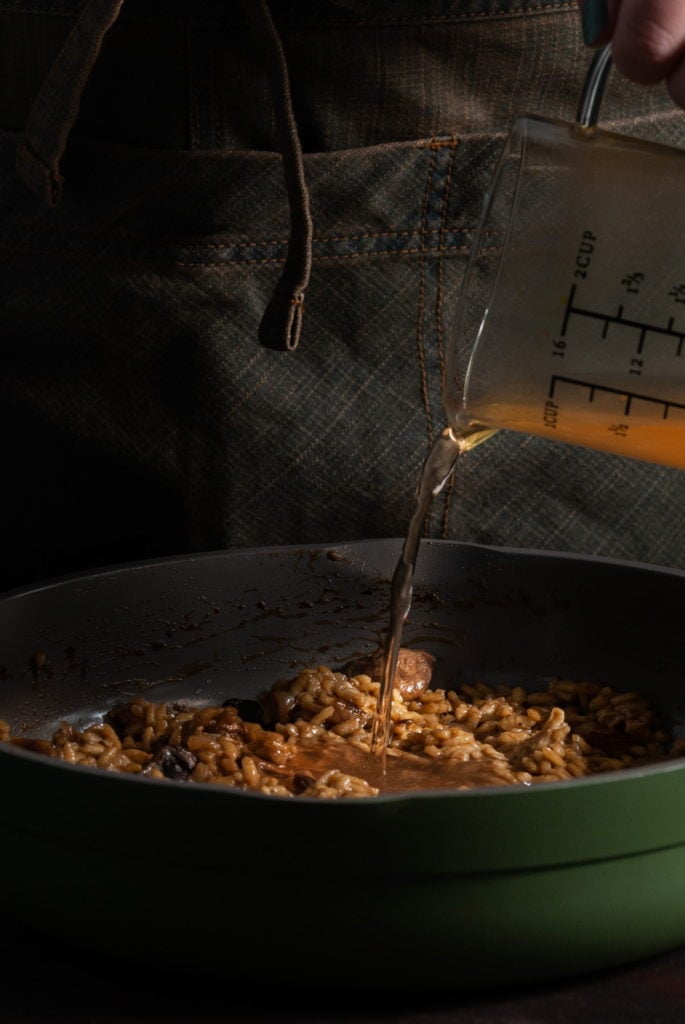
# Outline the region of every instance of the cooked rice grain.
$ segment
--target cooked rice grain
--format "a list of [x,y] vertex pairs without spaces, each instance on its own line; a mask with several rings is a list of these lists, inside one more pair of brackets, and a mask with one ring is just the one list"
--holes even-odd
[[[371,730],[380,684],[364,674],[349,676],[322,666],[303,670],[294,679],[276,683],[263,703],[268,727],[242,720],[235,708],[210,706],[197,710],[181,704],[154,704],[139,697],[110,711],[104,722],[81,731],[66,722],[57,729],[51,741],[13,737],[7,724],[0,721],[0,740],[75,764],[155,778],[211,783],[278,796],[305,796],[326,799],[377,796],[379,789],[352,766],[369,764]],[[441,784],[463,789],[482,784],[526,784],[571,779],[679,756],[685,751],[683,741],[672,741],[649,703],[637,693],[622,693],[591,683],[554,679],[545,691],[527,693],[522,686],[465,685],[459,690],[428,689],[406,696],[394,690],[387,765],[410,772],[429,763],[443,774]]]

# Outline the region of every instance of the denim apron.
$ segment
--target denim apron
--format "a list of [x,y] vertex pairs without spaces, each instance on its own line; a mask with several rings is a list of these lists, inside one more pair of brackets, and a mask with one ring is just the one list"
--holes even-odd
[[[0,587],[127,560],[241,545],[289,544],[404,535],[418,474],[431,440],[444,424],[440,389],[460,284],[487,182],[509,125],[523,111],[572,120],[587,63],[574,0],[253,0],[260,13],[228,0],[0,0],[0,437],[2,569]],[[432,536],[490,544],[577,551],[685,566],[685,473],[524,436],[502,432],[463,459],[457,478],[434,503],[426,531]],[[610,128],[673,144],[685,143],[685,115],[675,110],[662,89],[642,89],[614,76],[602,111]]]

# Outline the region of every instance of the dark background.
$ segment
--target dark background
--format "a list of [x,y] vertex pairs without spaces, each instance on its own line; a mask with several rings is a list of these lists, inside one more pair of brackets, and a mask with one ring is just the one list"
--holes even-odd
[[[89,933],[88,952],[58,946],[54,939],[49,942],[4,919],[1,940],[3,968],[0,984],[0,1021],[5,1024],[172,1024],[235,1022],[250,1024],[377,1024],[520,1024],[681,1024],[685,1019],[685,948],[608,973],[519,990],[484,994],[409,994],[403,989],[412,964],[398,965],[397,988],[379,993],[360,993],[347,983],[353,960],[341,966],[340,986],[306,994],[301,988],[283,989],[266,976],[258,991],[241,991],[239,979],[230,976],[230,951],[227,947],[227,972],[221,978],[151,970],[134,964],[106,962],[97,953],[97,933],[108,926],[95,904],[84,908],[84,927]],[[283,942],[283,957],[293,957],[293,978],[304,979],[316,972],[317,949],[290,950],[285,936],[265,937],[265,942]],[[146,920],[143,902],[137,921],[132,915],[132,927],[149,928],[152,942],[192,942],[189,931]]]

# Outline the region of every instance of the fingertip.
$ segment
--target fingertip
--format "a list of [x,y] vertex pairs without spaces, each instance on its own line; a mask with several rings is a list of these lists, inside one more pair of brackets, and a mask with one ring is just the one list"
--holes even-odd
[[648,4],[641,0],[624,0],[614,29],[612,45],[613,62],[619,71],[634,82],[644,85],[652,85],[667,78],[671,74],[679,59],[685,37],[685,7],[680,0],[661,0]]

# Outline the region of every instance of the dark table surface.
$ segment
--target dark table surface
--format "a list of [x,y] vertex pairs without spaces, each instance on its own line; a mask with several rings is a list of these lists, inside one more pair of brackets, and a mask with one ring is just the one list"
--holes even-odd
[[[403,993],[404,969],[398,968],[397,989],[373,994],[359,994],[346,988],[344,969],[339,988],[306,994],[298,990],[285,990],[265,979],[259,991],[240,992],[228,969],[225,978],[203,978],[104,961],[97,953],[97,931],[106,926],[95,905],[84,909],[84,924],[91,936],[87,950],[76,951],[53,940],[49,942],[5,920],[1,932],[3,970],[0,983],[0,1023],[5,1024],[173,1024],[236,1022],[247,1024],[369,1024],[386,1021],[395,1024],[575,1024],[683,1024],[685,1020],[685,947],[637,964],[596,975],[514,991],[468,994],[417,995]],[[306,975],[307,951],[301,951],[295,960]],[[140,927],[146,927],[142,905]]]

